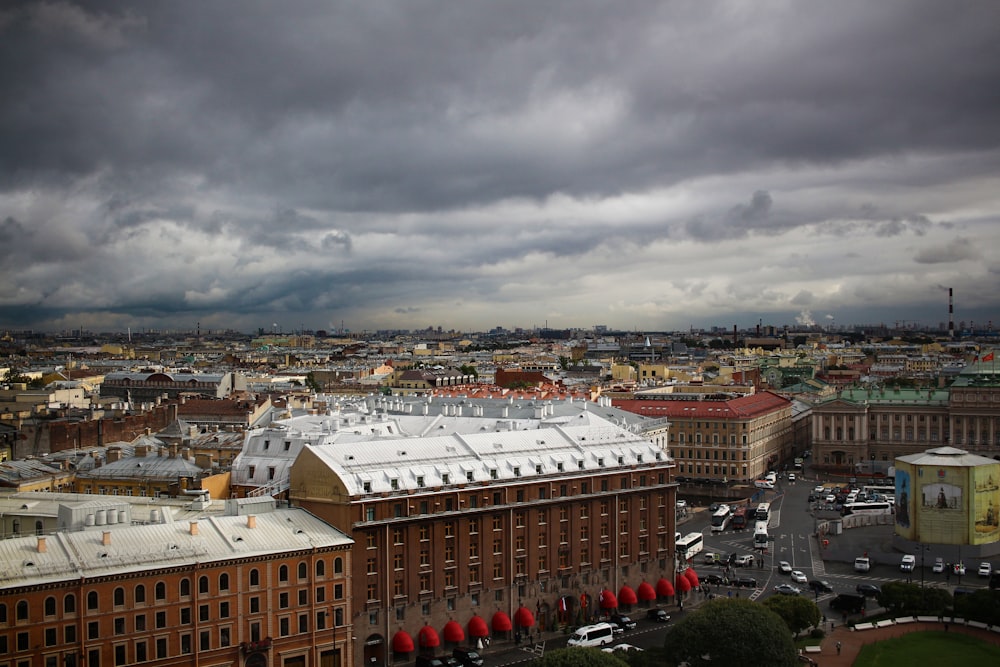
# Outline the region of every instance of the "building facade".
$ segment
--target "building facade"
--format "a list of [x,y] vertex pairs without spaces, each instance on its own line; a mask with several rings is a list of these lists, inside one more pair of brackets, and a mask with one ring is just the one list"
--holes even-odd
[[166,511],[151,517],[145,524],[122,508],[123,520],[110,523],[107,507],[97,510],[86,501],[69,504],[60,518],[71,525],[49,534],[0,540],[0,667],[117,667],[134,664],[157,666],[228,665],[235,667],[345,667],[353,664],[351,637],[350,539],[301,509],[283,509],[245,515],[207,516],[180,522],[170,521]]
[[[422,435],[390,437],[353,443],[310,433],[290,471],[289,500],[351,535],[355,541],[353,582],[355,649],[360,664],[388,665],[413,659],[413,652],[438,652],[459,645],[473,645],[485,636],[501,639],[542,628],[547,630],[607,612],[598,601],[612,599],[601,592],[650,591],[661,580],[674,581],[675,485],[672,480],[673,461],[639,429],[618,425],[599,412],[622,413],[609,407],[579,402],[560,405],[507,406],[506,417],[485,416],[498,406],[465,404],[466,417],[439,415],[421,423]],[[529,419],[517,419],[514,408],[541,413]]]

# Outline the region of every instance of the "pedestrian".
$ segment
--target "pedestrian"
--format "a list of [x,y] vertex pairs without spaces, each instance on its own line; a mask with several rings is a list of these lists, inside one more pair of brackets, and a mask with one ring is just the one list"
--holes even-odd
[[732,592],[731,588],[728,592],[728,597],[731,598],[732,598]]
[[842,646],[840,641],[839,640],[836,644],[837,655],[839,656],[841,654],[841,650]]
[[835,626],[835,622],[834,620],[830,620],[830,631],[833,632]]
[[949,624],[948,623],[944,623],[944,628],[945,632],[948,632],[949,628]]

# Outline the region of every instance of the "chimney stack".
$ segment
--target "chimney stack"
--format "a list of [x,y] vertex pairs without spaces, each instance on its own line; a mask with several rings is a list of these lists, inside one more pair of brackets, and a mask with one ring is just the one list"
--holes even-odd
[[199,527],[197,521],[191,521],[189,527],[189,533],[191,536],[195,536],[199,535]]
[[247,527],[250,529],[256,529],[256,515],[247,515]]
[[46,537],[42,536],[38,536],[37,541],[37,549],[38,553],[43,553],[47,552]]
[[102,545],[106,546],[110,546],[111,542],[111,531],[103,531],[102,541]]

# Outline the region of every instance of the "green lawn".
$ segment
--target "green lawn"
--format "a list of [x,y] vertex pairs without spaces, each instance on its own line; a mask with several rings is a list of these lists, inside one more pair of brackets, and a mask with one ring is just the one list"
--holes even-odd
[[855,662],[853,667],[911,667],[916,664],[936,665],[1000,665],[1000,645],[987,643],[978,639],[959,633],[947,633],[943,631],[913,632],[898,638],[885,640],[864,646]]

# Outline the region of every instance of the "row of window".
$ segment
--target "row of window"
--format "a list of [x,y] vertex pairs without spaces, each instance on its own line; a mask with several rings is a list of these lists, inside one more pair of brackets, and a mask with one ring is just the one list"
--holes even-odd
[[[638,477],[638,484],[633,487],[632,477],[627,475],[620,478],[620,486],[611,490],[608,478],[603,478],[595,491],[605,493],[614,490],[646,487],[650,482],[661,485],[666,482],[666,473],[660,472],[654,478],[641,473]],[[421,500],[415,505],[408,506],[401,502],[391,504],[392,519],[431,513],[432,505],[430,500]],[[558,484],[558,497],[567,497],[571,495],[585,495],[592,492],[588,480],[580,480],[579,491],[568,483]],[[445,497],[443,504],[437,500],[433,501],[433,512],[457,510],[454,497]],[[470,509],[479,508],[481,496],[475,492],[467,495],[458,501],[464,510],[466,502]],[[503,491],[494,491],[491,498],[481,498],[485,504],[489,499],[495,507],[501,505],[505,502]],[[378,517],[376,504],[365,507],[365,521],[375,521]],[[538,500],[548,500],[551,486],[547,484],[536,488]],[[515,490],[514,500],[517,504],[529,501],[524,487]]]
[[[30,608],[27,600],[20,600],[14,606],[14,622],[26,622],[30,620]],[[132,592],[132,601],[136,606],[147,603],[147,592],[146,585],[141,583],[134,586]],[[100,612],[101,595],[96,591],[89,591],[86,598],[86,608],[88,612]],[[63,614],[69,615],[77,612],[76,594],[71,593],[64,595],[62,604]],[[119,586],[112,591],[112,604],[116,609],[126,606],[126,587]],[[58,602],[55,596],[47,596],[43,602],[43,613],[46,618],[57,615]],[[230,575],[226,571],[218,575],[216,593],[224,593],[230,591]],[[154,601],[159,602],[167,601],[167,584],[161,581],[154,584]],[[178,584],[178,591],[181,598],[191,597],[192,581],[188,578],[182,578]],[[211,582],[209,576],[201,576],[198,580],[198,591],[200,595],[209,595],[213,593],[210,589]],[[254,588],[261,586],[261,574],[260,569],[254,568],[249,571],[249,587]],[[278,570],[279,583],[289,583],[290,568],[283,563]],[[299,562],[297,572],[299,581],[308,580],[308,566],[306,562]],[[333,561],[334,575],[344,575],[344,558],[336,557]],[[315,570],[317,578],[325,576],[326,564],[324,560],[317,560]],[[8,623],[8,609],[6,604],[0,602],[0,624]]]

